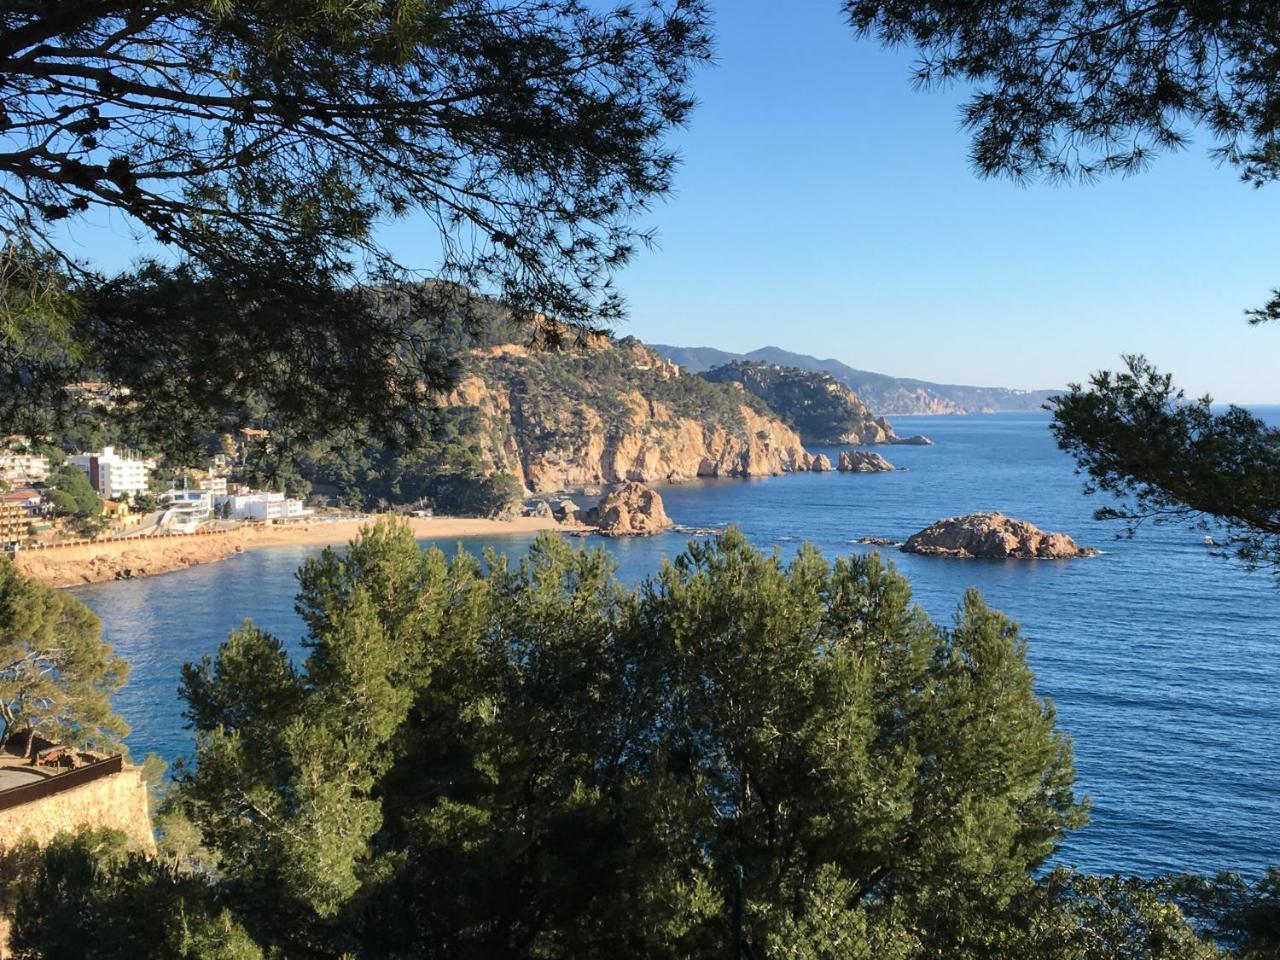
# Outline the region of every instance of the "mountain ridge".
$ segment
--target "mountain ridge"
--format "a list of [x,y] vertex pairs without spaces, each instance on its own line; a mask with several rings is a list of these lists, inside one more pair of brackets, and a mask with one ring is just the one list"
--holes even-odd
[[817,372],[829,373],[851,389],[878,415],[960,414],[967,413],[1024,412],[1039,410],[1049,397],[1059,394],[1060,389],[1032,390],[940,383],[911,378],[897,377],[854,368],[838,360],[797,353],[770,345],[745,353],[737,353],[712,347],[682,347],[664,344],[647,344],[655,353],[693,373],[700,373],[733,361],[762,361]]

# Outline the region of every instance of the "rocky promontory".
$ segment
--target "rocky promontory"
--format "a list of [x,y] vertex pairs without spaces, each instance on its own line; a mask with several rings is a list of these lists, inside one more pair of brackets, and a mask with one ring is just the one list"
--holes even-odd
[[661,497],[657,492],[639,482],[626,482],[604,496],[597,505],[584,513],[581,518],[585,523],[595,526],[602,536],[625,536],[652,535],[671,528],[673,524],[665,511]]
[[842,472],[872,473],[877,472],[890,472],[896,470],[893,464],[880,455],[866,451],[856,450],[841,452],[837,469]]
[[940,520],[910,537],[901,548],[904,552],[944,557],[1003,559],[1060,559],[1095,555],[1097,550],[1081,547],[1067,534],[1042,531],[1030,523],[998,513],[977,513]]
[[703,477],[764,476],[810,470],[813,461],[796,432],[776,417],[759,399],[732,386],[687,376],[636,342],[620,341],[588,349],[537,352],[513,344],[470,352],[464,359],[463,374],[455,389],[442,398],[446,417],[484,474],[510,474],[528,492],[546,493],[628,481],[671,482]]

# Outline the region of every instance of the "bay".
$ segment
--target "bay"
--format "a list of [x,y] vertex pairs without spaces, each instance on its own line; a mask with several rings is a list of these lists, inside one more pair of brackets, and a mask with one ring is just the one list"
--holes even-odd
[[[1059,725],[1074,737],[1079,787],[1093,802],[1092,823],[1068,839],[1056,860],[1091,872],[1153,874],[1172,871],[1235,869],[1254,875],[1280,859],[1280,590],[1267,572],[1248,573],[1209,554],[1198,532],[1175,527],[1144,529],[1135,540],[1115,539],[1116,527],[1091,519],[1101,500],[1084,496],[1070,459],[1056,449],[1042,414],[893,418],[899,434],[926,433],[937,445],[881,449],[902,471],[886,474],[799,474],[767,479],[701,481],[661,488],[668,512],[678,524],[696,527],[739,526],[756,545],[790,556],[805,541],[831,555],[873,549],[851,542],[864,535],[904,538],[939,517],[996,509],[1103,549],[1099,557],[1070,561],[966,561],[888,553],[912,582],[917,601],[938,621],[946,622],[970,585],[1023,625],[1039,690],[1057,704]],[[116,705],[133,726],[129,745],[137,757],[152,751],[171,761],[191,748],[176,692],[182,663],[209,653],[245,617],[296,645],[301,626],[293,610],[294,570],[315,548],[282,547],[249,552],[224,561],[154,578],[76,588],[75,593],[101,616],[107,638],[134,667]],[[682,549],[688,537],[670,534],[644,540],[588,541],[614,553],[623,579],[635,583]],[[532,537],[468,538],[462,548],[522,554]]]

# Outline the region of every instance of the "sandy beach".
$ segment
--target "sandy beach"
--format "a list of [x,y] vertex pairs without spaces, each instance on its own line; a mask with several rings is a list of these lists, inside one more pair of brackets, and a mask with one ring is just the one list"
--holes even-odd
[[[14,561],[25,575],[54,587],[62,587],[155,575],[217,561],[248,550],[278,546],[344,544],[355,538],[362,529],[377,522],[378,516],[362,519],[319,521],[279,526],[246,527],[187,536],[145,537],[97,541],[59,547],[19,551]],[[523,517],[505,521],[471,518],[433,517],[429,518],[403,518],[419,539],[448,539],[475,536],[515,535],[582,529],[576,525],[562,525],[549,518]]]
[[[442,539],[455,537],[511,535],[577,529],[574,525],[563,525],[550,518],[521,517],[510,520],[501,520],[455,517],[414,517],[400,519],[409,524],[418,539]],[[290,545],[319,545],[345,543],[356,537],[361,529],[383,518],[373,517],[368,519],[354,520],[320,521],[302,524],[274,525],[245,530],[245,548]]]

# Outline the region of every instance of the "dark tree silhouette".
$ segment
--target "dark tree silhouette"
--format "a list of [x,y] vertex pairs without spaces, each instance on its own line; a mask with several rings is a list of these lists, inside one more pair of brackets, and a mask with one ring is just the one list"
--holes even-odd
[[[689,71],[709,54],[701,0],[661,0],[636,8],[554,0],[419,0],[359,5],[335,0],[26,0],[0,4],[0,214],[0,428],[39,428],[64,399],[63,385],[85,378],[105,381],[116,412],[130,412],[149,433],[168,442],[242,416],[246,397],[257,396],[301,435],[352,427],[396,439],[412,432],[419,410],[452,371],[437,329],[443,317],[474,321],[475,289],[492,294],[517,319],[557,318],[556,332],[590,329],[618,318],[620,307],[608,277],[646,237],[633,216],[668,187],[674,160],[664,135],[687,115]],[[84,215],[113,216],[158,256],[131,275],[106,279],[72,257],[59,222]],[[377,223],[413,213],[423,222],[422,263],[440,283],[417,286],[391,309],[369,290],[414,278],[374,237]]]

